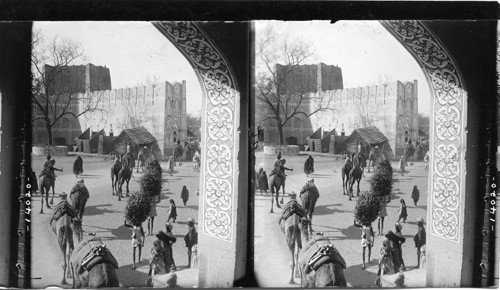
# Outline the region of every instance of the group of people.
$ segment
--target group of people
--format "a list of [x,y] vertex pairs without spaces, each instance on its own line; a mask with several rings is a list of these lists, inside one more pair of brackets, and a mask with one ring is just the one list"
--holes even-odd
[[[178,240],[173,233],[173,226],[168,220],[165,226],[165,231],[161,230],[157,232],[151,251],[150,268],[150,275],[154,267],[162,266],[166,273],[177,270],[177,268],[173,256],[173,244]],[[124,225],[132,229],[131,244],[133,251],[132,268],[135,269],[136,261],[136,252],[138,255],[138,262],[141,263],[142,249],[145,244],[145,240],[146,236],[142,225],[134,225],[125,218]],[[192,264],[193,248],[198,244],[196,229],[194,225],[195,222],[193,218],[188,218],[188,231],[184,238],[187,249],[188,259],[187,268],[191,268]],[[153,235],[150,232],[149,235]]]

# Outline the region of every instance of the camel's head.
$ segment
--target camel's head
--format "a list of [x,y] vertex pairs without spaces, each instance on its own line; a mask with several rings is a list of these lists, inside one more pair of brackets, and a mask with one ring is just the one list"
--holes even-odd
[[82,220],[78,218],[73,218],[72,221],[74,232],[79,242],[83,237]]

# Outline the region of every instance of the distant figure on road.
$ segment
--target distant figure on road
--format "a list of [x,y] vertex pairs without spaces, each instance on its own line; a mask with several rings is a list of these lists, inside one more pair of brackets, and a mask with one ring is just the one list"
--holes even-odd
[[266,170],[265,172],[261,166],[260,168],[257,175],[258,183],[261,195],[263,190],[267,196],[267,190],[269,189],[268,178],[266,172]]
[[172,156],[170,156],[167,162],[167,171],[169,171],[171,177],[173,175],[174,169],[174,157]]
[[188,222],[188,228],[189,226],[188,232],[185,236],[184,238],[186,246],[188,249],[187,253],[188,255],[188,263],[187,268],[190,268],[191,266],[192,253],[192,249],[194,245],[197,245],[198,240],[198,236],[196,230],[194,226],[194,219],[189,217]]
[[169,209],[169,213],[167,221],[167,223],[171,220],[169,219],[173,219],[174,224],[175,223],[177,216],[176,205],[174,200],[172,199],[170,199],[170,204],[171,204]]
[[416,185],[415,185],[412,191],[411,198],[413,199],[415,207],[416,205],[417,207],[418,200],[419,202],[420,193]]
[[186,186],[184,184],[181,194],[181,198],[183,201],[184,206],[186,206],[186,204],[189,198],[189,192]]
[[399,222],[402,218],[404,224],[406,220],[408,215],[406,205],[404,199],[400,199],[401,207],[400,205],[399,213],[399,217],[397,222],[399,223]]
[[136,248],[138,248],[138,263],[142,262],[141,261],[141,252],[145,242],[145,236],[144,231],[142,225],[136,226],[138,225],[132,225],[125,220],[124,225],[132,229],[132,242],[131,244],[133,248],[133,261],[132,268],[135,269],[136,255]]
[[78,156],[75,161],[73,165],[73,172],[78,179],[78,177],[79,175],[83,173],[83,158],[82,160],[81,156]]
[[429,152],[427,151],[424,158],[425,170],[426,172],[429,171]]
[[401,156],[400,160],[399,165],[401,172],[401,176],[404,176],[405,169],[406,163],[406,159],[404,155],[402,156]]
[[417,221],[418,231],[416,235],[414,237],[415,246],[417,249],[417,268],[420,268],[421,254],[421,249],[426,243],[426,232],[424,226],[424,221],[422,218],[418,218]]
[[314,160],[312,156],[310,154],[309,156],[305,162],[304,167],[304,173],[305,173],[308,178],[310,174],[314,173]]

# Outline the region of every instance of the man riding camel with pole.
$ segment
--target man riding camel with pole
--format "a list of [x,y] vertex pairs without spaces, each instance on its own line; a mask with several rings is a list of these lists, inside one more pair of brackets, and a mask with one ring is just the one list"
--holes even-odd
[[278,174],[279,177],[280,175],[283,179],[284,180],[286,179],[285,170],[288,170],[293,171],[293,168],[291,168],[291,169],[284,166],[284,165],[286,162],[286,160],[285,159],[281,159],[281,152],[278,152],[277,155],[277,159],[276,159],[274,164],[274,168],[271,172],[270,177],[276,174]]

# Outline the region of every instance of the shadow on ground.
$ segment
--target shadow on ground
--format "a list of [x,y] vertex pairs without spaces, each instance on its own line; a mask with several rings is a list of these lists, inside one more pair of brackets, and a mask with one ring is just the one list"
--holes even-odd
[[86,206],[84,212],[84,216],[102,215],[106,213],[114,213],[118,211],[110,210],[107,208],[113,206],[110,204],[104,204],[102,205],[98,205]]
[[[138,271],[137,270],[132,268],[132,264],[129,264],[119,267],[118,273],[117,271],[119,281],[132,281],[134,282],[129,285],[125,285],[123,286],[130,287],[146,287],[147,275],[148,277],[147,273],[143,273]],[[136,264],[136,267],[147,265],[148,262],[143,259],[140,264]],[[130,259],[133,257],[129,257]],[[122,282],[119,283],[122,284]]]
[[122,225],[117,228],[118,229],[112,229],[110,233],[116,237],[115,239],[126,240],[131,238],[131,229],[122,224]]
[[342,205],[340,204],[334,204],[332,205],[324,205],[316,206],[314,210],[313,217],[316,216],[326,215],[336,213],[342,213],[346,211],[342,210],[340,210],[336,208]]
[[[376,274],[368,271],[366,269],[362,269],[362,264],[357,264],[359,265],[354,265],[347,267],[346,271],[344,272],[346,277],[347,282],[354,288],[366,288],[366,285],[371,285],[375,286]],[[372,259],[370,263],[365,266],[372,267],[378,264],[378,259]],[[362,259],[362,257],[359,258]]]

